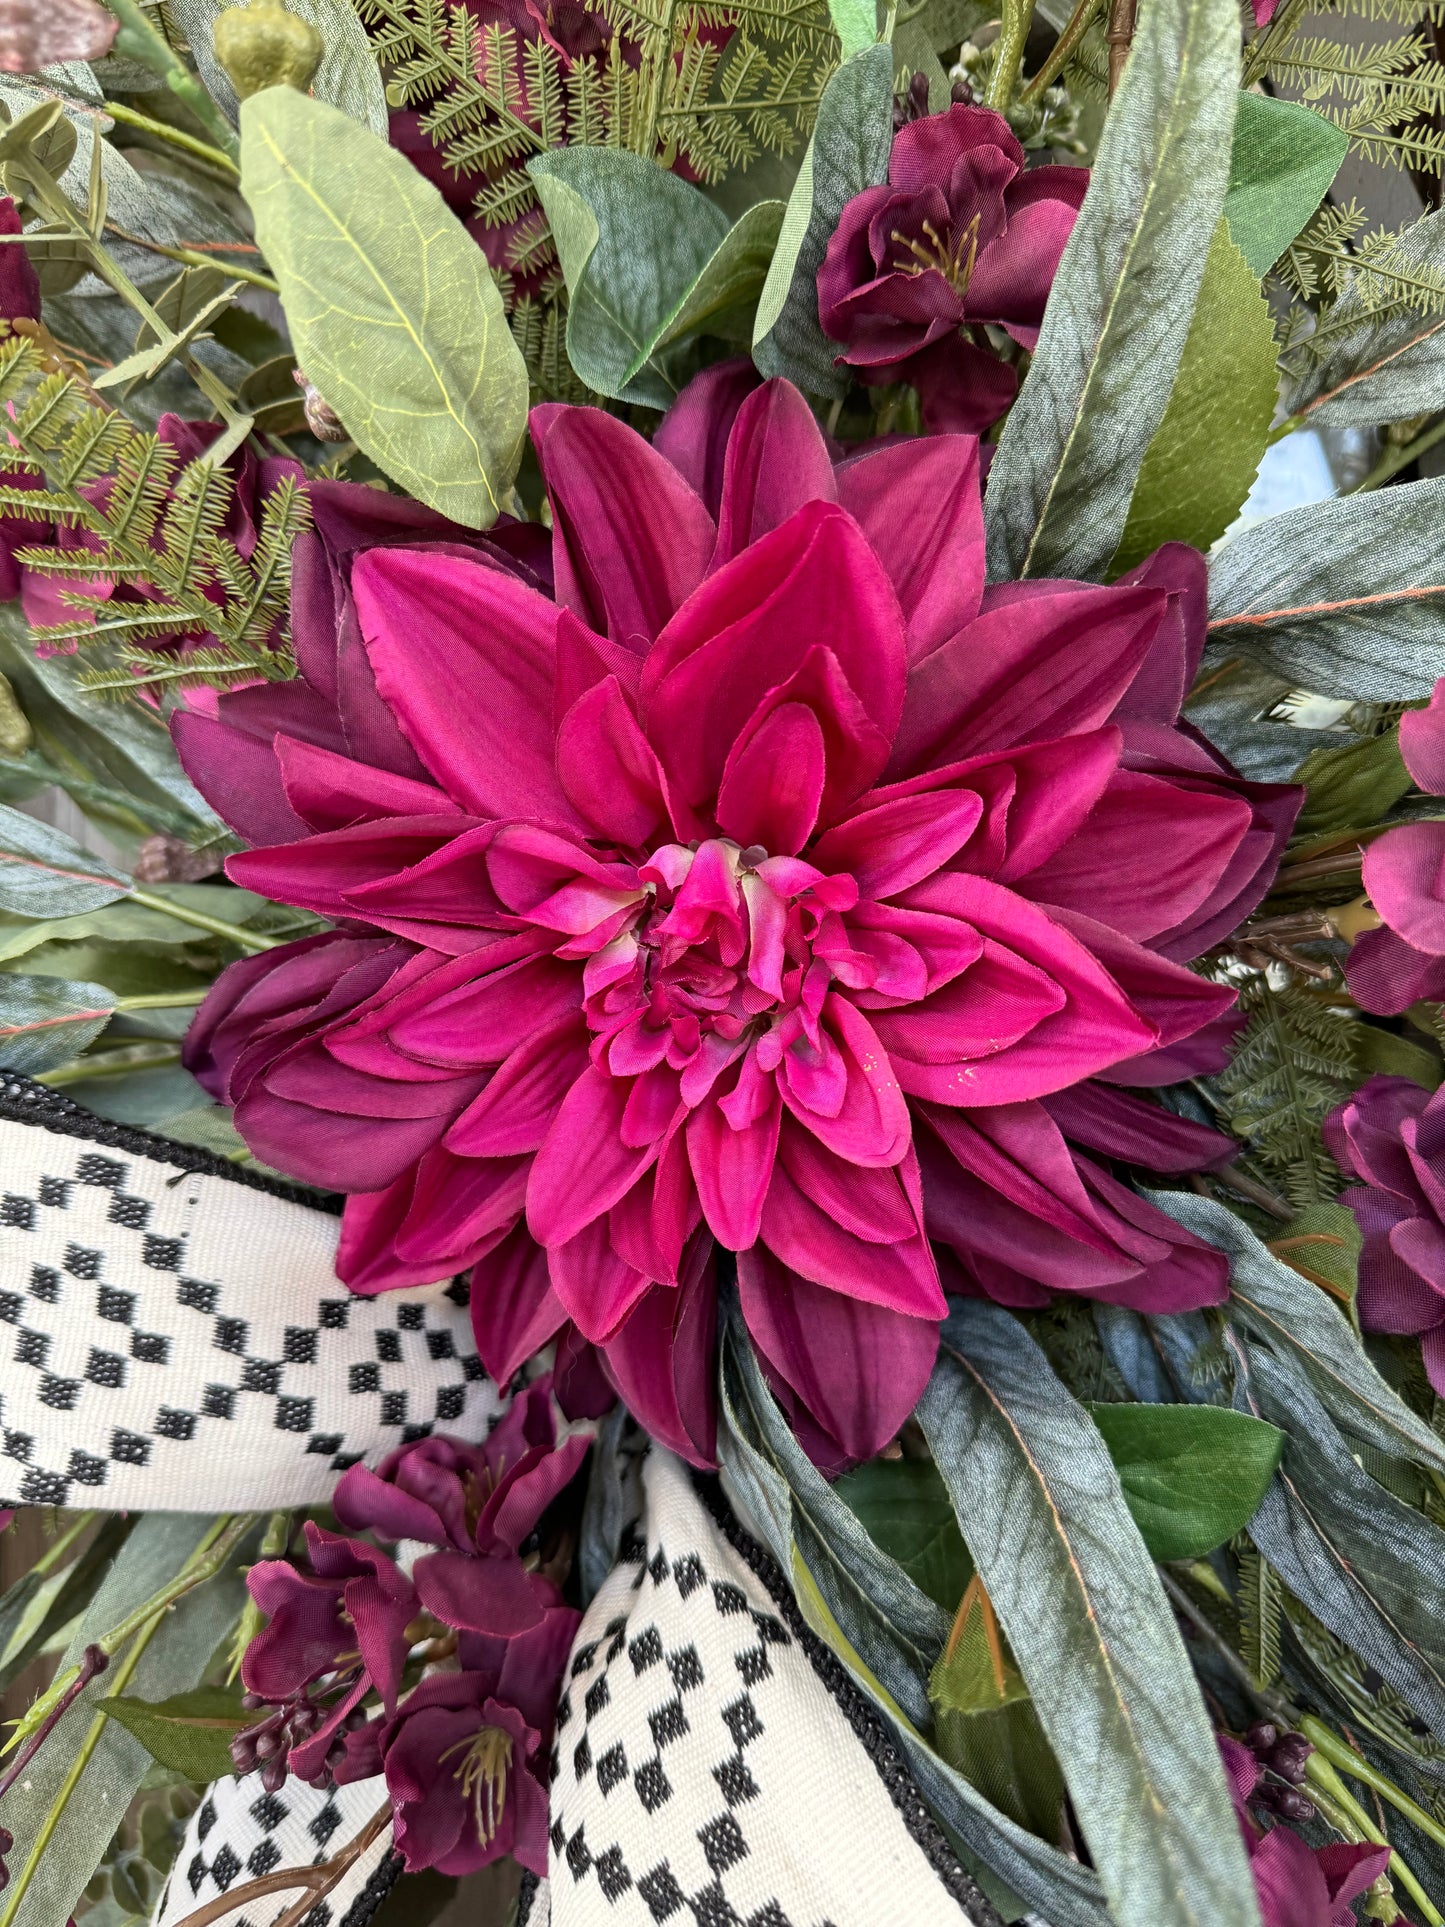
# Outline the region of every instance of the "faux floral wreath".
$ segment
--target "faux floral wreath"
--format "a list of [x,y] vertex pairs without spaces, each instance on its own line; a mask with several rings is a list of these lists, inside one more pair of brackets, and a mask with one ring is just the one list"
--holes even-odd
[[[555,1815],[566,1682],[592,1663],[584,1615],[635,1531],[621,1495],[641,1452],[673,1455],[755,1551],[831,1669],[900,1754],[980,1924],[1305,1927],[1445,1918],[1445,472],[1444,56],[1434,0],[920,0],[676,0],[250,0],[18,0],[0,23],[0,1193],[0,1556],[0,1680],[13,1726],[0,1760],[0,1927],[310,1922],[385,1824],[386,1920],[423,1919],[483,1867],[582,1864]],[[38,1265],[26,1238],[87,1184],[245,1369],[197,1405],[230,1422],[242,1393],[276,1397],[275,1430],[309,1435],[306,1478],[276,1458],[274,1509],[197,1518],[157,1441],[223,1449],[181,1403],[103,1443],[90,1392],[184,1358],[86,1245]],[[332,1291],[271,1362],[104,1155],[26,1191],[20,1140],[42,1126],[260,1192],[298,1240],[247,1301],[270,1318],[318,1260]],[[305,1867],[178,1860],[227,1785],[334,1797],[384,1787],[373,1828]],[[368,1357],[326,1364],[356,1297],[397,1307]],[[462,1364],[423,1421],[382,1376],[424,1330],[409,1386]],[[359,1450],[313,1415],[340,1391],[380,1401]],[[153,1470],[154,1510],[105,1499],[111,1464]]]

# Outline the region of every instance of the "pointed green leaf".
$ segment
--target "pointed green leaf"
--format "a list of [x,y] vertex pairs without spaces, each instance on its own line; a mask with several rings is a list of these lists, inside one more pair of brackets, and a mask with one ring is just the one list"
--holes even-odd
[[873,44],[877,37],[876,12],[875,0],[829,0],[829,12],[840,39],[844,58],[848,58]]
[[866,1463],[835,1481],[832,1489],[858,1517],[874,1542],[895,1559],[916,1585],[950,1615],[955,1612],[972,1575],[972,1564],[958,1528],[951,1501],[935,1466],[928,1459],[879,1459]]
[[1163,1561],[1199,1558],[1220,1546],[1248,1523],[1278,1467],[1284,1436],[1273,1427],[1241,1413],[1205,1405],[1098,1404],[1089,1408],[1117,1469],[1127,1505],[1153,1558]]
[[202,1784],[233,1774],[229,1743],[239,1733],[265,1716],[266,1709],[248,1710],[241,1706],[240,1691],[214,1686],[204,1686],[155,1702],[124,1695],[102,1698],[98,1709],[136,1736],[155,1762],[184,1774],[191,1781]]
[[1109,573],[1117,575],[1134,567],[1165,542],[1180,541],[1206,552],[1234,521],[1255,480],[1267,442],[1278,394],[1277,351],[1269,307],[1226,222],[1216,228],[1180,365],[1163,420],[1145,454],[1130,505],[1127,524]]
[[1051,1370],[1042,1351],[1009,1313],[984,1301],[958,1301],[943,1330],[939,1362],[917,1414],[952,1496],[963,1533],[1061,1767],[1118,1927],[1198,1927],[1205,1921],[1259,1927],[1254,1887],[1211,1729],[1182,1639],[1099,1432]]
[[1225,195],[1238,90],[1239,16],[1234,0],[1155,0],[1140,10],[1139,27],[1120,89],[1107,117],[1091,184],[1057,272],[1028,376],[1006,423],[990,473],[986,503],[990,576],[994,581],[1030,576],[1100,577],[1119,545],[1144,454],[1163,420]]
[[57,829],[8,806],[0,806],[0,910],[38,918],[72,915],[94,910],[130,892],[131,880]]
[[0,973],[0,1067],[33,1076],[70,1060],[98,1036],[114,1014],[115,994],[100,984],[42,976]]
[[242,104],[241,185],[255,219],[258,242],[277,279],[298,362],[363,450],[410,494],[467,528],[486,528],[498,515],[520,459],[528,396],[527,374],[484,255],[434,188],[406,159],[339,110],[284,86],[267,89]]
[[1229,182],[1224,208],[1232,236],[1256,278],[1262,277],[1303,229],[1324,198],[1345,157],[1349,141],[1343,129],[1299,103],[1245,91],[1240,94],[1232,146]]

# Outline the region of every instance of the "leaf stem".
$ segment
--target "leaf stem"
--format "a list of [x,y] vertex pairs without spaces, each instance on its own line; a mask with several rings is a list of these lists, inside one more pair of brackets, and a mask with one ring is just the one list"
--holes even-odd
[[217,144],[233,160],[240,154],[237,136],[196,75],[184,65],[137,0],[108,0],[109,8],[123,24],[114,44],[116,52],[132,57],[158,75],[170,90],[192,111]]
[[1073,54],[1087,30],[1103,7],[1105,0],[1078,0],[1074,10],[1042,66],[1024,88],[1019,97],[1021,105],[1032,104],[1055,81]]
[[155,1009],[198,1007],[209,993],[208,985],[205,989],[138,994],[118,998],[114,1007],[117,1012],[124,1012]]
[[1108,29],[1106,36],[1109,58],[1108,94],[1111,101],[1117,93],[1132,44],[1136,24],[1137,0],[1111,0]]
[[1397,472],[1445,437],[1445,415],[1442,415],[1427,429],[1403,446],[1387,448],[1380,459],[1362,480],[1352,486],[1346,493],[1366,492],[1378,488],[1391,479]]
[[1019,77],[1025,48],[1034,12],[1034,0],[1004,0],[1002,25],[997,55],[984,104],[1002,113],[1011,101]]
[[152,253],[192,266],[211,266],[222,268],[227,278],[244,281],[271,293],[279,293],[279,283],[271,276],[228,260],[223,263],[205,251],[181,246],[165,245],[133,234],[112,222],[107,222],[107,230],[118,238]]
[[83,1056],[50,1072],[41,1073],[35,1080],[54,1090],[102,1078],[129,1075],[139,1071],[167,1067],[180,1061],[181,1052],[177,1045],[159,1045],[100,1052],[93,1056]]
[[30,1567],[29,1572],[32,1577],[41,1577],[52,1571],[75,1542],[100,1515],[94,1511],[80,1513],[72,1523]]
[[1416,1828],[1440,1845],[1445,1846],[1445,1828],[1389,1779],[1355,1752],[1319,1719],[1307,1714],[1300,1720],[1299,1729],[1333,1765],[1371,1788],[1392,1805]]
[[268,938],[248,931],[237,925],[140,888],[130,891],[131,901],[209,932],[250,951],[261,952],[280,946],[286,940]]
[[1411,1869],[1390,1843],[1388,1837],[1347,1789],[1333,1766],[1318,1749],[1306,1761],[1305,1770],[1312,1787],[1318,1786],[1325,1795],[1327,1803],[1340,1809],[1367,1841],[1390,1849],[1389,1870],[1392,1878],[1408,1891],[1416,1903],[1428,1927],[1445,1927],[1445,1919],[1435,1907]]
[[107,99],[103,108],[90,108],[50,90],[41,90],[48,92],[51,98],[63,99],[70,111],[86,114],[96,119],[109,118],[149,133],[191,154],[225,173],[230,179],[239,180],[240,171],[234,160],[222,150],[183,131],[115,100]]

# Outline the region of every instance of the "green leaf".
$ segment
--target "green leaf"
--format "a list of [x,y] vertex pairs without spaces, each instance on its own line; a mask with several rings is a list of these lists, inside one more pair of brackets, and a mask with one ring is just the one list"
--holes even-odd
[[255,217],[257,241],[277,279],[298,362],[366,454],[407,492],[467,528],[486,528],[498,515],[520,459],[528,396],[527,374],[484,255],[433,187],[406,159],[340,111],[287,87],[274,87],[249,98],[241,108],[242,189]]
[[553,232],[568,289],[567,350],[574,370],[594,391],[661,409],[674,400],[679,383],[665,352],[702,329],[736,328],[736,311],[758,297],[784,214],[782,202],[757,203],[731,229],[722,210],[693,186],[636,154],[607,147],[574,146],[539,154],[528,165]]
[[872,45],[877,38],[876,9],[875,0],[828,0],[830,16],[840,39],[844,60]]
[[1245,91],[1239,97],[1224,210],[1233,238],[1256,278],[1263,276],[1306,225],[1328,191],[1344,159],[1349,141],[1344,131],[1323,116],[1295,102]]
[[916,1413],[952,1496],[961,1528],[1060,1765],[1117,1927],[1195,1927],[1204,1920],[1259,1927],[1255,1890],[1209,1723],[1181,1636],[1098,1429],[1053,1374],[1042,1351],[1009,1313],[983,1301],[959,1301],[943,1328],[939,1362]]
[[58,830],[21,812],[0,804],[0,910],[38,918],[73,915],[96,909],[130,892],[131,880]]
[[[1362,1239],[1356,1219],[1348,1208],[1331,1200],[1311,1204],[1269,1241],[1268,1250],[1301,1276],[1347,1306],[1354,1301]],[[1359,1028],[1374,1035],[1387,1035],[1362,1024]]]
[[32,1076],[69,1061],[99,1036],[113,1014],[116,995],[97,983],[6,973],[0,975],[0,1067]]
[[0,1691],[7,1690],[54,1635],[58,1635],[89,1605],[134,1525],[134,1519],[121,1513],[103,1517],[92,1539],[61,1575],[47,1601],[36,1601],[37,1611],[31,1612],[31,1603],[40,1586],[51,1581],[38,1579],[32,1588],[28,1577],[9,1590],[0,1604]]
[[[385,91],[375,52],[354,7],[345,0],[286,0],[287,9],[319,29],[324,45],[322,58],[309,90],[318,99],[339,108],[384,140],[388,134],[388,114]],[[229,0],[171,0],[170,13],[182,31],[210,95],[234,122],[238,105],[230,78],[214,54],[213,21]]]
[[1442,1080],[1442,1066],[1438,1054],[1404,1037],[1373,1024],[1361,1023],[1354,1030],[1355,1060],[1362,1076],[1381,1074],[1408,1078],[1430,1092],[1438,1089]]
[[1296,687],[1329,697],[1388,702],[1428,697],[1442,669],[1441,620],[1445,599],[1445,562],[1440,533],[1445,517],[1445,479],[1431,479],[1348,496],[1281,513],[1243,530],[1223,547],[1210,566],[1210,661],[1241,655],[1274,669]]
[[916,1585],[950,1615],[955,1612],[972,1575],[972,1564],[957,1525],[951,1501],[935,1466],[929,1460],[875,1459],[834,1481],[833,1490],[860,1519],[873,1541],[898,1562]]
[[893,56],[888,46],[867,47],[840,66],[823,93],[815,129],[794,186],[755,319],[753,341],[754,359],[765,376],[784,376],[812,394],[836,397],[846,393],[847,382],[834,365],[839,346],[824,335],[818,320],[817,274],[845,204],[855,195],[886,180],[892,142]]
[[124,1695],[102,1699],[98,1708],[136,1737],[154,1760],[201,1785],[234,1772],[229,1747],[234,1736],[263,1717],[266,1709],[248,1710],[241,1706],[240,1692],[217,1686],[203,1686],[156,1702]]
[[1280,1356],[1297,1359],[1332,1416],[1347,1430],[1385,1452],[1445,1472],[1445,1443],[1403,1403],[1371,1364],[1352,1328],[1326,1294],[1272,1254],[1238,1216],[1216,1201],[1188,1193],[1150,1191],[1150,1202],[1231,1258],[1230,1322],[1265,1340]]
[[1307,787],[1308,796],[1296,827],[1301,836],[1314,836],[1379,822],[1411,787],[1411,779],[1399,750],[1398,731],[1389,731],[1348,744],[1314,750],[1300,767],[1294,779]]
[[1120,544],[1144,454],[1164,418],[1225,194],[1238,89],[1239,21],[1235,0],[1157,0],[1144,9],[1122,83],[1109,112],[1087,195],[1056,274],[1029,374],[1007,419],[990,473],[986,505],[991,580],[1050,575],[1097,580]]
[[1224,1543],[1249,1522],[1279,1463],[1284,1437],[1275,1428],[1243,1414],[1205,1405],[1153,1405],[1103,1404],[1089,1407],[1116,1467],[1128,1507],[1153,1558],[1166,1561],[1200,1558]]
[[1112,576],[1133,568],[1166,541],[1181,541],[1206,552],[1234,521],[1255,479],[1267,442],[1278,395],[1277,352],[1269,307],[1227,224],[1221,220],[1214,233],[1189,332],[1166,412],[1141,464],[1119,549],[1109,569]]

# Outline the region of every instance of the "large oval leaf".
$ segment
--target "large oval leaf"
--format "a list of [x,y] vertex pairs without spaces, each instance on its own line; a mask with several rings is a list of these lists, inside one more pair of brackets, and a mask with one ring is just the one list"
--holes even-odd
[[1259,1919],[1253,1884],[1208,1718],[1169,1605],[1096,1426],[1053,1373],[1043,1353],[1014,1318],[993,1304],[962,1300],[945,1323],[939,1361],[917,1414],[953,1498],[961,1528],[1063,1772],[1118,1927],[1201,1927],[1204,1922],[1256,1927]]
[[1128,1507],[1153,1558],[1166,1561],[1198,1558],[1217,1548],[1248,1523],[1260,1503],[1278,1465],[1284,1437],[1276,1428],[1244,1414],[1206,1405],[1107,1404],[1090,1408],[1116,1467]]
[[519,462],[528,398],[527,374],[483,253],[433,188],[410,163],[341,111],[286,87],[273,87],[245,101],[241,111],[242,189],[255,217],[257,239],[278,281],[298,360],[360,447],[407,492],[464,526],[484,529],[496,519]]

